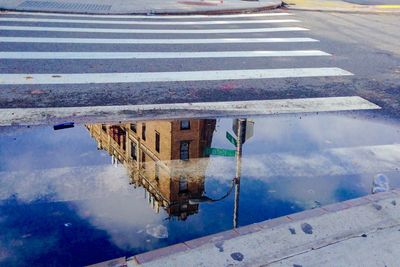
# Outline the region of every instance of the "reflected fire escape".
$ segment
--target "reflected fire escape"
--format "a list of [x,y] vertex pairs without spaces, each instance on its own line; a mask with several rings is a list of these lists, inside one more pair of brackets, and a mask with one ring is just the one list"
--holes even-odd
[[157,213],[162,207],[171,219],[185,220],[190,215],[198,212],[199,204],[188,200],[202,198],[204,191],[205,172],[209,159],[204,153],[204,149],[210,146],[215,128],[216,120],[173,120],[171,121],[151,121],[113,125],[99,124],[90,124],[86,125],[92,137],[97,141],[98,149],[103,149],[109,153],[115,164],[122,164],[129,172],[132,184],[136,187],[143,187],[145,191],[145,196]]

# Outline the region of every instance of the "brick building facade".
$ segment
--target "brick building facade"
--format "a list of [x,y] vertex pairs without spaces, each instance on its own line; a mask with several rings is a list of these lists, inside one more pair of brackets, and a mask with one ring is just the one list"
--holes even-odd
[[159,121],[146,121],[116,125],[96,124],[87,124],[86,127],[97,143],[99,149],[104,149],[111,155],[114,164],[123,164],[128,171],[132,184],[136,187],[143,187],[150,204],[157,213],[160,208],[164,208],[170,217],[184,220],[190,215],[198,212],[198,204],[190,204],[189,199],[201,197],[204,191],[205,172],[208,164],[208,158],[204,153],[204,149],[210,146],[215,128],[216,120],[181,120]]

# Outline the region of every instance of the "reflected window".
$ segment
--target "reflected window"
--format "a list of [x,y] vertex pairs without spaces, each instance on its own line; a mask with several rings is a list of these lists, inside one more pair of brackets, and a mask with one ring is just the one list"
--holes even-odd
[[126,131],[122,129],[120,129],[119,133],[120,137],[120,140],[123,151],[126,151]]
[[182,176],[180,176],[179,181],[179,192],[187,192],[188,188],[188,183],[186,177]]
[[183,160],[189,160],[189,141],[181,141],[180,144],[180,159]]
[[155,165],[155,178],[158,182],[160,174],[159,166],[156,162]]
[[145,142],[146,138],[146,125],[144,122],[142,125],[142,138]]
[[136,123],[132,123],[131,125],[130,123],[130,128],[135,134],[137,132]]
[[180,129],[183,130],[189,130],[190,128],[190,121],[188,120],[182,120],[180,123]]
[[145,167],[146,163],[145,165],[146,161],[146,157],[145,152],[142,151],[142,168],[145,169],[146,165]]
[[155,150],[158,152],[160,152],[160,135],[157,131],[155,134]]
[[187,213],[188,212],[182,212],[180,216],[180,219],[184,221],[186,220],[188,216]]
[[131,158],[136,161],[137,161],[137,147],[136,143],[132,142],[131,145]]

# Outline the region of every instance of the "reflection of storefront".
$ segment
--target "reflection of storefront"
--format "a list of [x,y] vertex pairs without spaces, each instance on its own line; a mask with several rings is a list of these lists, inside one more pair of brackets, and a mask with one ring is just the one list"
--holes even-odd
[[111,125],[99,124],[90,124],[86,125],[91,135],[98,142],[98,149],[104,149],[111,155],[113,164],[121,163],[128,169],[134,186],[140,186],[146,189],[146,197],[153,208],[158,212],[160,207],[164,208],[170,216],[184,220],[190,215],[198,212],[198,204],[189,204],[189,199],[201,197],[204,191],[204,177],[207,166],[208,160],[204,155],[204,148],[210,147],[215,126],[215,120],[176,120],[172,121],[149,121],[132,124]]

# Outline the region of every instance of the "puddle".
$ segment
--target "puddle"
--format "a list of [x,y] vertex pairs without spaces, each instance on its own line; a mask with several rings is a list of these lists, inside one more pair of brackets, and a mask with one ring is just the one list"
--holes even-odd
[[[53,126],[22,128],[0,128],[0,263],[5,266],[34,265],[86,265],[143,252],[225,230],[308,209],[369,194],[375,175],[384,174],[388,179],[390,187],[399,187],[400,137],[400,125],[377,118],[364,118],[358,113],[337,114],[291,115],[249,118],[240,125],[248,127],[240,161],[236,157],[235,145],[237,123],[232,118],[155,121],[146,121],[114,125],[106,124],[75,125],[71,128],[54,130]],[[233,197],[240,183],[239,200]]]

